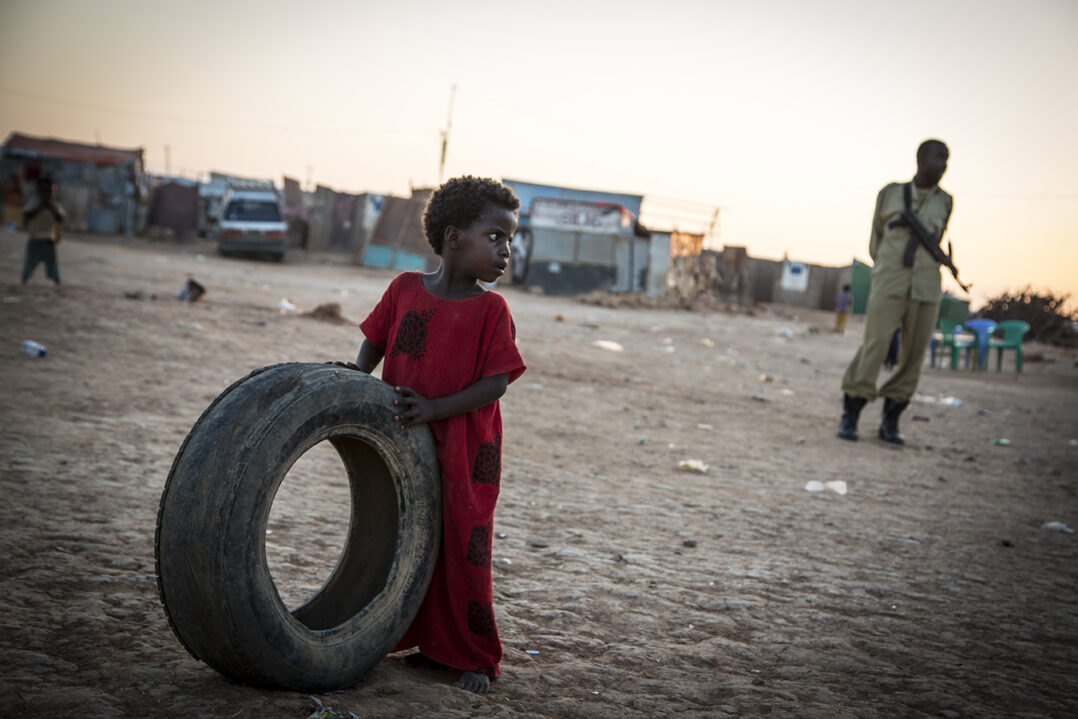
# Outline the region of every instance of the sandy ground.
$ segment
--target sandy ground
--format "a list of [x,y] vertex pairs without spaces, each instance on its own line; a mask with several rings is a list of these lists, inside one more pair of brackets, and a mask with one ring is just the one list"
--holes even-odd
[[[915,401],[903,418],[908,447],[892,449],[872,438],[880,405],[868,407],[858,444],[836,440],[840,377],[859,340],[860,319],[842,337],[829,332],[829,314],[771,306],[753,315],[604,308],[506,289],[529,370],[504,396],[505,456],[495,544],[495,605],[505,650],[502,678],[486,696],[453,689],[453,675],[410,669],[392,655],[354,687],[319,696],[326,704],[368,719],[403,717],[1067,717],[1078,716],[1078,535],[1042,527],[1053,520],[1078,528],[1078,372],[1075,353],[1031,346],[1024,374],[926,369],[919,392],[929,398],[958,397],[963,406]],[[361,320],[392,274],[337,264],[333,258],[292,257],[284,264],[218,258],[210,246],[69,237],[60,248],[65,288],[58,294],[38,275],[26,289],[16,285],[24,244],[20,236],[0,232],[0,364],[3,379],[0,428],[0,715],[16,717],[304,717],[307,694],[237,685],[189,656],[169,629],[155,586],[153,538],[156,510],[173,457],[199,414],[231,382],[257,367],[284,361],[354,359],[359,340],[357,328],[300,316],[320,303],[338,302],[349,321]],[[338,459],[315,448],[290,473],[273,508],[270,567],[287,602],[300,601],[335,561],[347,488]],[[210,290],[197,304],[171,299],[190,272]],[[848,493],[806,491],[806,482],[846,481]],[[24,338],[43,343],[49,354],[41,360],[19,353]],[[703,474],[678,468],[688,458],[707,464]],[[621,353],[595,347],[596,339],[622,343]],[[299,310],[282,314],[277,303],[287,297]]]

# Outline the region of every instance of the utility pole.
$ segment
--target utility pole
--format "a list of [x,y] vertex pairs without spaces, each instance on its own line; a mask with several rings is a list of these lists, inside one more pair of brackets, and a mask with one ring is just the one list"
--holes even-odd
[[457,87],[454,83],[451,87],[451,92],[449,102],[449,106],[445,130],[441,133],[442,137],[441,155],[439,167],[439,185],[443,182],[445,161],[446,159],[447,148],[452,119],[454,99]]
[[710,224],[707,231],[706,240],[706,244],[712,244],[710,242],[714,235],[714,231],[720,215],[720,208],[716,206]]

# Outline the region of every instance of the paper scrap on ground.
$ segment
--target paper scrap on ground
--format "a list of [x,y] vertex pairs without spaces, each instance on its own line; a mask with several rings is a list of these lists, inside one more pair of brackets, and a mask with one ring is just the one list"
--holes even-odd
[[689,459],[680,461],[678,466],[689,471],[700,473],[704,473],[708,470],[708,465],[698,459]]
[[1051,521],[1043,524],[1042,529],[1062,532],[1068,534],[1074,534],[1075,530],[1071,528],[1064,523],[1059,521]]
[[821,482],[817,480],[809,480],[805,486],[805,490],[809,492],[818,493],[828,490],[840,495],[846,495],[848,490],[846,481],[841,480],[834,480],[826,482]]
[[593,342],[593,346],[602,349],[615,352],[620,352],[624,351],[624,347],[620,343],[607,340],[597,340]]

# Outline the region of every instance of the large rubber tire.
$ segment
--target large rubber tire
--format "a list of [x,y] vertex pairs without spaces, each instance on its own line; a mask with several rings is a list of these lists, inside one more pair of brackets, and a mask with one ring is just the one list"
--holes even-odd
[[[172,628],[189,652],[226,676],[248,684],[319,692],[354,684],[393,648],[416,614],[430,580],[440,541],[440,483],[433,439],[426,425],[401,431],[393,421],[393,388],[367,374],[326,364],[290,363],[259,369],[229,387],[203,413],[180,448],[163,491],[154,539],[158,588]],[[333,444],[347,469],[352,496],[350,527],[339,562],[322,588],[302,606],[289,613],[271,579],[264,536],[274,497],[289,469],[307,450],[325,439]]]

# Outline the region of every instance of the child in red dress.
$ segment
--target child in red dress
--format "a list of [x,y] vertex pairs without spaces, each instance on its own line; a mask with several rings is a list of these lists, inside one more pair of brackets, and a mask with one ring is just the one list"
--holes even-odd
[[505,299],[479,285],[497,280],[507,268],[520,203],[510,189],[493,180],[465,176],[448,181],[431,196],[423,217],[426,237],[443,262],[431,275],[414,272],[398,275],[360,327],[365,337],[354,368],[370,373],[384,358],[382,378],[397,389],[400,429],[428,422],[435,440],[442,482],[443,537],[431,584],[416,618],[394,651],[418,647],[421,652],[407,657],[410,663],[443,665],[464,672],[456,685],[475,692],[489,692],[489,680],[498,676],[502,650],[493,615],[491,555],[492,521],[500,483],[502,428],[498,399],[526,368],[515,344],[515,328]]

